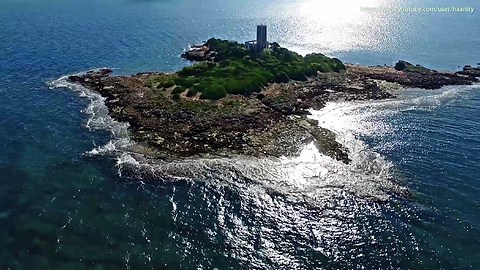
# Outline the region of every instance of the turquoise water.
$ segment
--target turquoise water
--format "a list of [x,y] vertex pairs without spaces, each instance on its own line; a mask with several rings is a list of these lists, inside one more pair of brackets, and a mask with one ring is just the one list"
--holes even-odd
[[[266,160],[239,158],[228,160],[191,160],[167,163],[135,159],[122,147],[130,142],[123,132],[124,127],[107,118],[100,99],[85,89],[62,86],[61,76],[101,67],[113,67],[118,75],[150,70],[172,71],[189,64],[178,57],[184,48],[213,36],[237,40],[252,39],[258,21],[269,24],[269,39],[302,53],[317,51],[351,62],[365,64],[391,64],[400,58],[444,70],[455,70],[459,65],[480,63],[478,26],[480,22],[479,14],[391,13],[368,14],[359,10],[361,5],[377,5],[375,1],[214,1],[92,1],[19,1],[8,0],[0,2],[0,240],[0,269],[237,269],[480,269],[480,203],[479,198],[480,144],[479,87],[450,87],[433,91],[412,89],[401,92],[398,100],[362,103],[332,103],[312,116],[337,133],[339,140],[349,147],[352,164],[344,165],[319,154],[309,144],[298,158]],[[480,6],[473,1],[383,1],[386,5],[435,6]]]

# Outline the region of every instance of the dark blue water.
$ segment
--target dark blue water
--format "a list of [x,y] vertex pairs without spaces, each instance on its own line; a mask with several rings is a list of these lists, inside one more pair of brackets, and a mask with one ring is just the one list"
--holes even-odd
[[[325,126],[332,128],[349,148],[354,161],[348,166],[335,162],[307,148],[299,159],[267,160],[240,159],[148,164],[133,160],[120,149],[93,156],[91,151],[119,138],[112,135],[111,126],[86,128],[92,116],[85,112],[94,97],[86,98],[69,88],[49,89],[48,84],[64,75],[101,67],[113,67],[118,75],[150,70],[172,71],[188,64],[178,57],[185,47],[213,36],[238,40],[252,39],[256,22],[268,23],[270,39],[302,53],[320,51],[347,61],[365,64],[390,64],[401,58],[440,69],[453,70],[459,65],[480,63],[478,26],[480,22],[478,14],[367,14],[359,10],[362,3],[339,1],[188,1],[13,1],[0,2],[0,233],[0,269],[339,269],[480,269],[480,202],[477,195],[480,190],[480,117],[477,111],[480,104],[479,87],[459,87],[430,91],[410,90],[400,93],[399,101],[331,104],[317,116]],[[397,2],[391,5],[436,6],[480,6],[470,1],[429,1]]]

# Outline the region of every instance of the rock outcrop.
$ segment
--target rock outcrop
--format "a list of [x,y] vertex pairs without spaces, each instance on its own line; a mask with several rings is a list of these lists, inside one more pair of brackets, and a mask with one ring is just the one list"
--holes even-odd
[[186,59],[190,61],[214,61],[215,59],[216,53],[215,51],[211,51],[210,48],[206,45],[194,45],[188,50],[184,52],[181,56],[181,57]]
[[474,77],[480,77],[480,65],[477,67],[473,67],[469,65],[465,65],[463,68],[463,70],[456,73],[459,74]]
[[[149,150],[149,155],[165,159],[199,156],[228,156],[236,154],[258,156],[290,156],[298,154],[304,143],[314,142],[323,153],[346,163],[350,162],[347,150],[335,140],[335,136],[331,131],[321,128],[317,124],[306,117],[310,108],[321,109],[328,101],[341,100],[361,100],[395,98],[390,89],[404,87],[413,87],[433,89],[448,85],[470,84],[479,81],[473,77],[479,69],[465,67],[463,71],[456,74],[436,72],[416,72],[400,70],[390,67],[367,67],[355,65],[348,65],[345,73],[320,73],[303,82],[297,81],[270,84],[260,93],[248,96],[230,95],[219,100],[202,100],[195,96],[189,97],[184,94],[177,94],[175,99],[171,98],[171,90],[152,88],[148,83],[153,77],[163,75],[157,72],[136,74],[128,77],[111,76],[111,69],[103,69],[69,77],[70,81],[81,84],[99,93],[104,96],[111,116],[116,120],[129,123],[131,138]],[[206,54],[198,53],[197,57],[204,58]],[[205,48],[198,48],[210,54]],[[469,76],[461,75],[467,72]]]

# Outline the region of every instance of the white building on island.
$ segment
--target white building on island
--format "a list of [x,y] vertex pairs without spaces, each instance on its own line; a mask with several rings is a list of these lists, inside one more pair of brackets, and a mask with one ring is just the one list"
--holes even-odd
[[245,42],[245,46],[247,50],[254,51],[260,51],[266,48],[268,48],[269,44],[267,40],[267,26],[263,24],[259,24],[261,25],[257,25],[257,39],[255,40]]

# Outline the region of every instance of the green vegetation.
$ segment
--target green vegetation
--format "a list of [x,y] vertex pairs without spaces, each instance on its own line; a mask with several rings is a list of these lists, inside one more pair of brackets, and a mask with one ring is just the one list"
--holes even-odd
[[400,61],[397,62],[395,66],[395,69],[401,71],[413,72],[425,74],[430,73],[433,71],[420,65],[414,65],[408,62],[400,60]]
[[423,74],[427,73],[431,73],[433,71],[429,69],[419,65],[414,65],[416,66],[411,65],[413,66],[407,66],[405,70],[405,71],[412,72],[423,73]]
[[186,88],[182,86],[177,86],[173,89],[172,94],[180,94],[186,90]]
[[293,80],[304,81],[310,76],[314,76],[319,72],[341,72],[346,68],[341,61],[335,58],[330,58],[320,54],[310,54],[305,57],[281,47],[274,42],[270,48],[257,53],[248,52],[242,44],[213,38],[207,41],[207,45],[211,50],[216,52],[215,62],[202,62],[186,67],[174,74],[164,74],[155,77],[148,82],[148,86],[164,89],[176,86],[172,91],[172,95],[178,95],[188,90],[185,96],[192,97],[200,93],[200,98],[216,100],[224,97],[228,94],[237,94],[248,95],[252,93],[259,92],[267,85],[274,82],[283,83]]
[[172,97],[173,100],[177,102],[180,102],[181,100],[181,98],[179,93],[174,93]]

